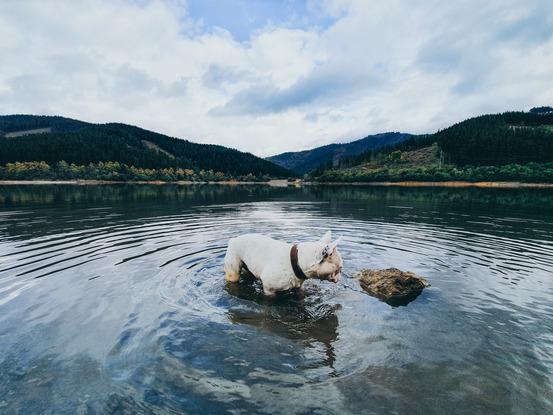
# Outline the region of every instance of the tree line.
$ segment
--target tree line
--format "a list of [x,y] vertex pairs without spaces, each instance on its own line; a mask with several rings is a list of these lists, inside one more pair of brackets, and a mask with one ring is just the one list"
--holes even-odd
[[250,173],[238,176],[229,175],[219,171],[207,170],[198,170],[168,167],[157,169],[142,168],[131,166],[117,162],[106,162],[90,163],[86,165],[78,165],[63,160],[51,165],[42,161],[8,163],[0,168],[0,180],[7,180],[95,180],[118,181],[193,181],[197,182],[233,180],[246,181],[269,181],[271,176],[262,174],[254,175]]
[[315,178],[319,181],[326,182],[375,182],[422,181],[468,181],[472,182],[487,181],[513,181],[553,183],[553,162],[540,164],[531,162],[526,164],[512,164],[497,166],[461,166],[447,165],[439,166],[435,165],[405,168],[400,167],[368,169],[334,169],[325,171]]

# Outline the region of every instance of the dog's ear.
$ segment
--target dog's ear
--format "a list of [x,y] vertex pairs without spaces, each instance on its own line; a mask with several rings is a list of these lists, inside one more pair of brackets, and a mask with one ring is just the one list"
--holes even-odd
[[338,238],[338,239],[331,243],[326,243],[322,246],[320,251],[318,253],[317,258],[317,262],[321,262],[325,260],[326,258],[334,253],[337,247],[337,245],[341,239],[341,237]]
[[331,254],[332,250],[331,246],[330,244],[326,244],[323,248],[319,255],[319,262],[321,262],[325,259]]
[[320,242],[326,244],[330,244],[331,242],[331,231],[329,230],[321,237]]
[[335,242],[325,244],[321,251],[319,255],[319,262],[321,262],[329,256],[333,254],[336,250],[337,246],[341,239],[341,235],[339,238],[334,241]]
[[341,241],[342,237],[343,236],[339,236],[335,241],[329,244],[330,253],[334,252],[337,247],[338,243]]

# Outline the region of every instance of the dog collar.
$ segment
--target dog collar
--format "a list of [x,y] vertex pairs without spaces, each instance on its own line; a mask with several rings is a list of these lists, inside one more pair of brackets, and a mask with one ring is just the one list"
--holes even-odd
[[298,263],[298,249],[297,244],[294,244],[291,249],[290,252],[290,257],[291,265],[295,275],[298,279],[303,280],[307,279],[307,277],[300,267]]

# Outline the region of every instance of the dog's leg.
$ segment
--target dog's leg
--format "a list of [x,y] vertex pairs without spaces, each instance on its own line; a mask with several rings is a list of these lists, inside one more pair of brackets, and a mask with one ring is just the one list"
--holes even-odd
[[264,287],[264,292],[265,296],[272,298],[274,298],[276,295],[276,291],[271,289],[267,288]]
[[264,269],[260,277],[263,285],[263,290],[266,297],[270,298],[274,298],[278,290],[278,286],[275,286],[273,283],[275,275],[278,271],[274,271],[272,266]]
[[239,273],[231,271],[226,271],[225,277],[226,281],[231,282],[238,282],[239,280]]
[[225,256],[224,263],[225,275],[225,279],[230,282],[239,282],[241,260],[239,256],[234,253],[230,242]]

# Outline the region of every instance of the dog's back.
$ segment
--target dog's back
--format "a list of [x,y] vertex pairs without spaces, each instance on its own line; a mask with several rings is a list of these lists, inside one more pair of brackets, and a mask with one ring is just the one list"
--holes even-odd
[[275,253],[286,248],[287,244],[284,242],[275,240],[265,235],[257,234],[246,234],[230,239],[228,245],[225,257],[224,266],[227,280],[233,282],[238,281],[240,269],[244,263],[251,273],[257,276],[262,272],[261,268],[264,264],[260,262],[260,258],[265,258],[268,252]]

